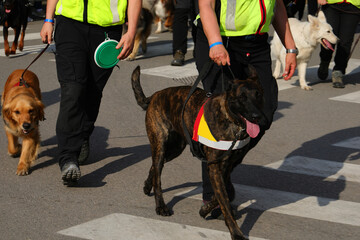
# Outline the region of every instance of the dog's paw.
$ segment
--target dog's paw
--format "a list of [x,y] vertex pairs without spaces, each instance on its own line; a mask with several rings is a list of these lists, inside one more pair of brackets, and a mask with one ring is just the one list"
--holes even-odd
[[5,55],[8,56],[10,55],[10,49],[5,49]]
[[313,88],[307,85],[303,85],[300,87],[304,90],[309,91],[313,90]]
[[13,157],[11,158],[16,158],[20,156],[21,154],[22,147],[21,144],[18,144],[13,150],[9,150],[8,148],[8,152],[9,156]]
[[135,56],[130,56],[132,55],[129,56],[124,60],[129,61],[134,61],[135,60]]
[[29,166],[25,164],[21,163],[20,162],[17,168],[16,175],[20,176],[24,176],[29,174]]
[[172,214],[171,212],[166,205],[165,206],[159,207],[156,208],[156,212],[158,215],[165,216],[171,216]]
[[143,189],[144,194],[148,196],[150,196],[151,190],[152,189],[152,185],[150,184],[148,184],[145,182]]

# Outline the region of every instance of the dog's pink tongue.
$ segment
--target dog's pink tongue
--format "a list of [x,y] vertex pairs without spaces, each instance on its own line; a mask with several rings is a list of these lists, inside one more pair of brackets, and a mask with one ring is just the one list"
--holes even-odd
[[324,39],[323,40],[323,41],[327,47],[333,51],[334,51],[334,50],[331,44],[328,40]]
[[251,138],[256,138],[260,131],[260,129],[259,125],[249,122],[251,121],[246,120],[246,130],[248,134]]
[[10,13],[11,11],[12,10],[5,9],[6,14],[7,13]]

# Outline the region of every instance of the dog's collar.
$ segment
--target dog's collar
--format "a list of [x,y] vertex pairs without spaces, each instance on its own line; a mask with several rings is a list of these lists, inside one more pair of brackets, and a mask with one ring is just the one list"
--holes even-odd
[[[216,139],[211,132],[211,131],[205,119],[204,114],[204,107],[207,102],[209,99],[202,105],[198,114],[194,125],[193,136],[193,140],[201,143],[209,147],[220,150],[228,150],[232,147],[233,141],[219,140]],[[242,148],[247,145],[250,141],[250,137],[241,140],[237,140],[234,145],[232,149],[233,150],[241,149]]]

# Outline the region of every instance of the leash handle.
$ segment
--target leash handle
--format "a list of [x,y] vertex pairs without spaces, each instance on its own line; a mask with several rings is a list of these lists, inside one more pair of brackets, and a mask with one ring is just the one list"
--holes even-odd
[[21,76],[20,81],[20,85],[23,84],[27,87],[29,87],[25,80],[24,81],[23,77],[25,73],[34,62],[44,53],[49,46],[51,44],[47,44],[46,46],[36,57],[28,66],[24,71]]

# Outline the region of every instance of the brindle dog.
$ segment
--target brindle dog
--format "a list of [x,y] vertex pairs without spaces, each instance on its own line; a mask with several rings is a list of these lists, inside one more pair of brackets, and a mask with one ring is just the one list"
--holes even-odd
[[[145,194],[149,195],[153,187],[156,205],[156,214],[164,216],[170,216],[171,212],[166,205],[162,196],[161,181],[161,174],[164,164],[179,156],[183,151],[187,144],[182,123],[182,109],[191,88],[190,86],[172,87],[156,92],[150,98],[144,95],[140,82],[140,66],[133,71],[132,78],[132,86],[137,102],[146,112],[146,128],[152,151],[152,164],[143,189]],[[260,85],[254,68],[249,66],[249,77],[244,80],[235,79],[231,81],[226,91],[221,94],[208,98],[204,90],[197,88],[188,101],[184,110],[184,121],[190,133],[192,133],[195,120],[202,105],[206,102],[204,106],[204,115],[213,135],[217,139],[232,141],[237,137],[241,140],[251,136],[255,138],[259,132],[259,125],[264,124],[265,118],[262,112],[263,104],[263,91]],[[235,166],[239,165],[253,144],[249,143],[240,149],[230,151],[227,155],[224,151],[200,145],[208,163],[208,173],[215,194],[210,202],[201,207],[199,214],[205,218],[215,207],[219,205],[224,216],[225,222],[229,229],[232,239],[246,239],[236,222],[229,203],[235,198],[234,187],[228,193],[225,186],[232,186],[230,175]]]

